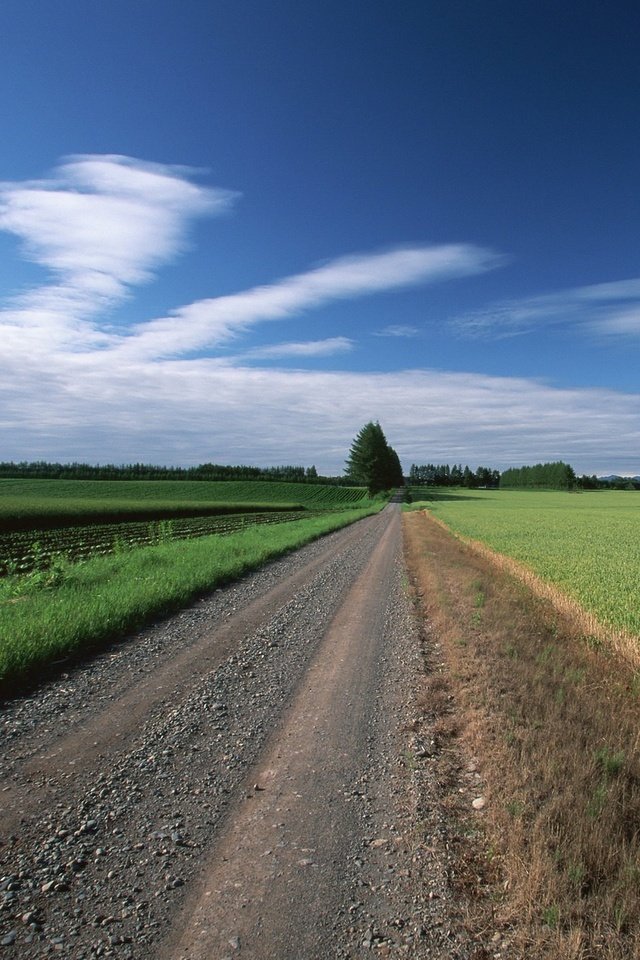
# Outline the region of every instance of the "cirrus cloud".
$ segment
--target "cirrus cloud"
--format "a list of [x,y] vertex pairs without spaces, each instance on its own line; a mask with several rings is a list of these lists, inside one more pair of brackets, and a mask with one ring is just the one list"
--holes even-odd
[[[167,310],[166,315],[116,329],[109,322],[109,312],[183,250],[193,218],[225,213],[236,195],[194,184],[193,171],[116,156],[79,156],[66,159],[47,180],[0,184],[0,228],[21,240],[25,254],[48,273],[40,286],[13,298],[0,313],[0,437],[4,459],[184,463],[207,461],[257,463],[314,462],[322,472],[340,473],[352,437],[365,421],[378,418],[404,462],[466,462],[501,467],[539,459],[569,458],[578,472],[640,472],[640,395],[588,389],[563,390],[534,380],[432,370],[360,372],[284,369],[284,361],[346,353],[356,345],[347,335],[241,348],[234,357],[224,352],[259,324],[301,317],[324,306],[413,286],[457,281],[495,269],[505,261],[492,250],[464,243],[397,247],[333,259],[299,273],[225,296],[213,296]],[[581,288],[552,296],[510,302],[466,318],[466,330],[516,331],[541,322],[552,323],[569,307],[576,319],[634,333],[640,280]],[[395,323],[380,332],[386,336],[412,336],[413,328]]]

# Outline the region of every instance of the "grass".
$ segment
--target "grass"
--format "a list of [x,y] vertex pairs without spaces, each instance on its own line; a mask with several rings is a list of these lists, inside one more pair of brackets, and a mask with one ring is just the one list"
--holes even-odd
[[[636,637],[640,636],[640,606],[637,601],[640,585],[640,496],[624,491],[591,491],[582,493],[486,490],[454,491],[432,491],[430,499],[412,504],[412,508],[426,508],[459,536],[474,541],[510,558],[578,604],[595,618],[595,628],[599,625]],[[414,499],[425,495],[415,488]]]
[[[451,828],[451,847],[460,862],[452,865],[453,879],[464,875],[464,861],[473,856],[478,865],[466,888],[459,891],[471,931],[499,930],[506,940],[503,955],[538,960],[633,960],[640,955],[640,708],[636,692],[636,670],[606,645],[585,645],[580,626],[495,564],[495,556],[479,554],[423,512],[406,516],[407,559],[428,630],[437,638],[441,672],[425,681],[433,686],[424,693],[425,710],[441,703],[439,766],[457,756],[459,778],[449,774],[441,783],[450,809],[456,811],[461,826]],[[480,818],[470,810],[471,795],[463,783],[470,756],[476,759],[487,804]],[[467,838],[475,823],[484,852],[484,867]],[[483,596],[482,619],[473,623],[480,591]]]
[[123,552],[119,555],[95,558],[73,565],[62,562],[24,577],[8,577],[0,582],[0,688],[6,693],[27,677],[32,677],[48,663],[66,657],[80,655],[112,639],[123,635],[160,615],[184,605],[196,596],[238,577],[270,560],[378,510],[383,503],[360,510],[346,510],[265,528],[257,526],[232,535],[206,537],[196,540],[170,542]]

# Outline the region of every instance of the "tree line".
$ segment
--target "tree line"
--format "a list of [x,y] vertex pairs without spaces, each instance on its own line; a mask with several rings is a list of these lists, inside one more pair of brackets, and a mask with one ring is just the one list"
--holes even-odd
[[468,466],[444,464],[440,465],[430,464],[422,465],[412,464],[408,477],[409,485],[423,485],[443,487],[452,486],[463,486],[469,488],[487,487],[494,488],[499,487],[501,476],[500,471],[489,467],[479,466],[476,471],[471,470]]
[[501,486],[505,488],[550,489],[570,490],[576,488],[577,480],[573,468],[568,464],[562,461],[545,463],[509,469],[503,472],[501,476]]
[[116,465],[92,465],[76,462],[65,464],[42,461],[28,462],[0,462],[0,478],[58,479],[131,480],[201,480],[205,481],[244,480],[259,480],[316,483],[327,483],[337,485],[346,485],[348,481],[343,477],[321,477],[314,466],[307,467],[287,465],[262,468],[242,465],[235,466],[206,463],[192,467],[175,467],[157,466],[140,463]]
[[607,489],[610,490],[640,490],[640,477],[637,476],[633,477],[613,475],[608,477],[600,478],[595,475],[583,475],[577,478],[577,483],[580,488],[587,490]]

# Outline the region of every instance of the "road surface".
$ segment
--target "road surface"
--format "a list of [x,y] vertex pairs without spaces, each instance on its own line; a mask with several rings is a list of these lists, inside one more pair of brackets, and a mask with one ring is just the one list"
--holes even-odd
[[400,506],[392,503],[380,514],[337,532],[207,598],[5,707],[2,717],[0,943],[7,956],[30,959],[59,955],[74,960],[103,956],[160,960],[262,960],[314,960],[366,956],[467,957],[449,893],[446,827],[426,760],[416,760],[415,731],[422,722],[416,703],[425,654],[404,581]]

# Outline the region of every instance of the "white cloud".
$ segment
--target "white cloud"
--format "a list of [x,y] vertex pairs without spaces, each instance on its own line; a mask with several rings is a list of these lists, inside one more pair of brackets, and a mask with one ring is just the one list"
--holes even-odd
[[53,356],[47,371],[36,364],[11,380],[0,379],[0,437],[5,458],[170,463],[315,463],[319,470],[340,474],[352,438],[368,419],[379,419],[407,469],[412,462],[459,462],[500,467],[556,459],[567,459],[578,472],[640,473],[640,395],[599,389],[563,390],[531,380],[425,370],[378,373],[328,372],[254,368],[207,358],[110,366],[104,353]]
[[264,359],[318,357],[330,356],[351,351],[354,345],[354,340],[341,336],[314,341],[292,342],[271,345],[253,349],[244,353],[241,358],[248,359]]
[[[366,373],[265,369],[243,363],[242,357],[194,357],[192,353],[228,345],[257,323],[290,318],[339,300],[481,274],[503,262],[492,251],[465,244],[400,248],[333,260],[307,271],[239,293],[197,301],[124,331],[111,329],[104,314],[182,250],[192,218],[228,210],[234,195],[194,185],[190,171],[111,156],[69,158],[47,181],[0,185],[0,228],[20,238],[27,254],[48,273],[41,286],[14,299],[0,314],[0,442],[3,458],[171,463],[232,462],[316,464],[323,471],[340,473],[352,438],[365,421],[378,418],[403,460],[481,463],[496,467],[562,457],[581,472],[640,473],[640,395],[601,390],[561,390],[529,380],[433,371]],[[627,333],[636,332],[640,281],[630,280],[510,303],[467,319],[467,328],[520,330],[539,323],[562,322],[568,311],[576,322],[589,322]],[[352,347],[345,336],[281,344],[246,352],[246,359],[327,356]],[[388,327],[385,335],[406,336],[411,331],[399,324]]]
[[48,180],[19,183],[0,183],[0,229],[19,237],[26,257],[43,267],[52,279],[36,289],[14,298],[0,320],[10,331],[39,331],[42,344],[48,348],[66,341],[75,343],[76,349],[112,342],[106,331],[98,332],[91,325],[96,316],[128,297],[131,286],[149,281],[158,267],[174,258],[183,248],[188,224],[194,217],[226,211],[235,197],[230,192],[205,188],[187,181],[184,168],[148,164],[119,156],[83,156],[66,159]]
[[613,335],[640,336],[640,299],[637,304],[627,309],[611,312],[606,315],[593,320],[592,327],[596,332]]
[[417,284],[431,283],[478,274],[496,268],[504,261],[492,251],[468,244],[419,247],[404,247],[388,251],[340,258],[309,271],[232,295],[197,301],[172,311],[169,316],[139,324],[117,347],[121,355],[152,358],[175,356],[220,345],[245,332],[256,323],[286,318],[340,299],[350,299]]
[[418,328],[410,325],[392,324],[375,333],[376,336],[383,337],[411,338],[417,336],[420,332]]
[[571,288],[545,295],[528,298],[500,301],[480,310],[471,312],[455,318],[451,323],[459,332],[472,337],[505,338],[534,332],[544,327],[557,326],[578,327],[591,334],[626,336],[636,336],[640,334],[640,278]]

